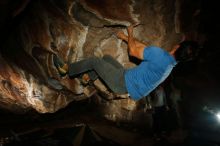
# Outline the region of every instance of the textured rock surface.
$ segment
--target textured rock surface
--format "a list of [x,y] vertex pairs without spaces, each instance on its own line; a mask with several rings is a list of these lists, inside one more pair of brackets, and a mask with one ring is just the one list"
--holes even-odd
[[[115,33],[120,30],[125,30],[125,26],[135,22],[142,23],[134,29],[134,35],[142,41],[163,47],[168,51],[172,44],[177,42],[181,39],[181,35],[177,34],[179,31],[179,22],[178,15],[179,13],[178,0],[170,0],[166,1],[160,0],[142,0],[138,1],[126,0],[112,0],[104,1],[82,0],[78,1],[70,0],[63,1],[55,0],[46,1],[42,0],[36,0],[34,1],[29,1],[23,10],[15,17],[4,15],[4,17],[12,19],[10,31],[8,32],[4,47],[2,47],[2,54],[0,57],[0,97],[1,107],[9,109],[13,111],[25,111],[30,109],[34,109],[41,113],[54,112],[66,106],[71,102],[78,99],[83,98],[82,88],[79,84],[78,80],[66,78],[61,79],[57,73],[52,62],[52,53],[57,54],[68,63],[77,61],[92,56],[102,56],[106,54],[110,54],[126,67],[131,67],[136,65],[129,60],[127,52],[127,45],[116,37]],[[129,99],[120,100],[107,102],[106,109],[103,114],[110,120],[128,118],[132,119],[131,113],[135,108],[135,102]],[[1,8],[7,4],[2,3]]]

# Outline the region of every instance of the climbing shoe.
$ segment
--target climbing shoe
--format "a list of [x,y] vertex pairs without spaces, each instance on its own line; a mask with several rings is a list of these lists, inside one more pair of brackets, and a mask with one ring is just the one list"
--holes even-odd
[[66,75],[68,71],[68,65],[63,62],[64,61],[60,59],[57,55],[53,55],[53,60],[54,64],[60,75],[62,77]]

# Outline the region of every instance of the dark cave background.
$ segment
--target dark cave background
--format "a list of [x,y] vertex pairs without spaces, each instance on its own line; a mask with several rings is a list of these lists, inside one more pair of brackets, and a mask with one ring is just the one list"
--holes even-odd
[[[193,1],[187,0],[183,0],[180,17],[182,30],[188,40],[196,40],[200,42],[200,47],[197,59],[190,62],[178,65],[173,72],[168,80],[172,77],[172,81],[177,88],[181,89],[182,99],[179,104],[182,126],[174,126],[177,122],[174,116],[169,115],[163,120],[168,123],[167,127],[171,127],[171,132],[177,132],[173,138],[170,134],[160,141],[154,141],[152,134],[152,129],[148,129],[137,124],[118,122],[112,122],[99,117],[102,110],[96,107],[96,97],[78,102],[72,102],[64,108],[54,113],[41,114],[32,109],[23,114],[13,113],[5,109],[0,109],[0,145],[55,145],[77,145],[77,140],[75,137],[82,127],[86,129],[84,141],[81,145],[135,145],[139,146],[146,145],[161,145],[208,146],[216,146],[220,145],[219,135],[220,133],[220,124],[210,112],[204,111],[204,107],[207,107],[211,110],[220,110],[220,81],[219,72],[220,63],[219,59],[220,55],[219,41],[220,25],[218,19],[219,7],[216,1],[199,0]],[[1,44],[4,44],[5,39],[9,35],[12,28],[10,17],[5,15],[1,19]],[[9,14],[16,6],[16,2],[13,1],[8,7],[1,8],[0,12]],[[8,56],[8,52],[1,51],[7,56],[10,61],[17,56]],[[199,15],[195,14],[195,9],[199,9]],[[118,138],[116,134],[111,133],[118,133]],[[98,135],[95,131],[99,131]],[[192,17],[193,14],[197,17]],[[133,140],[136,142],[131,142]]]

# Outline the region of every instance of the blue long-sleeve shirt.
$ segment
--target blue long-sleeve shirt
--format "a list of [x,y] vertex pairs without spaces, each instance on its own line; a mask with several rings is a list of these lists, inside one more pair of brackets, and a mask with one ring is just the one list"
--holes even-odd
[[166,79],[171,72],[173,68],[177,63],[174,58],[173,56],[172,56],[166,51],[158,47],[154,46],[149,46],[144,49],[143,57],[143,61],[137,66],[133,68],[125,70],[125,81],[127,90],[131,97],[135,100],[137,100],[145,96],[146,96],[153,90],[162,82]]

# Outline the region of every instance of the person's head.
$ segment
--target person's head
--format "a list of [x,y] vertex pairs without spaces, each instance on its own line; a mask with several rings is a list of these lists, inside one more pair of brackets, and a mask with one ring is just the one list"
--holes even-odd
[[180,43],[178,48],[177,49],[174,54],[176,61],[180,62],[184,62],[187,61],[192,60],[196,57],[198,48],[198,44],[194,41],[184,41]]

